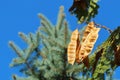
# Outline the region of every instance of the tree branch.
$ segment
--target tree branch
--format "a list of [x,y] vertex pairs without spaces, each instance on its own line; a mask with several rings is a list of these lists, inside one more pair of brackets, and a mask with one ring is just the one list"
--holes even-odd
[[102,28],[103,28],[108,31],[109,31],[110,35],[113,31],[111,29],[103,25],[95,23],[95,26]]

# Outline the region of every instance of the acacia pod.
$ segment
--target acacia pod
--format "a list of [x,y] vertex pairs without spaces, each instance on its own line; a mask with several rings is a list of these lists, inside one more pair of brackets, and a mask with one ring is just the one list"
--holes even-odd
[[84,59],[89,55],[93,48],[96,41],[98,37],[98,33],[100,29],[101,28],[97,28],[95,27],[93,28],[92,28],[91,32],[90,32],[84,41],[81,45],[81,48],[79,52],[79,57],[80,61],[84,61],[82,60]]
[[114,57],[115,55],[115,57],[114,61],[116,65],[120,66],[120,46],[117,46],[115,52]]
[[89,33],[93,30],[94,26],[94,22],[90,22],[86,27],[83,33],[82,42],[84,42]]
[[80,35],[78,35],[77,43],[76,54],[76,60],[75,61],[79,63],[79,51],[81,47],[80,40]]
[[68,63],[72,64],[73,65],[75,61],[76,57],[76,53],[77,45],[77,41],[79,38],[79,33],[77,28],[75,31],[74,30],[71,36],[71,40],[68,46],[67,55],[68,59]]

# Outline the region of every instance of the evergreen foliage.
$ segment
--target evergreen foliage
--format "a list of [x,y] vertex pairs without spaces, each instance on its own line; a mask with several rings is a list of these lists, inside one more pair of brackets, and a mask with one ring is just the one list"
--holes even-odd
[[20,77],[16,75],[13,75],[13,80],[105,80],[107,75],[109,79],[113,79],[112,78],[113,71],[119,66],[115,63],[114,51],[116,47],[116,46],[120,44],[120,27],[113,31],[107,40],[101,44],[95,52],[89,56],[90,62],[90,68],[88,69],[83,65],[85,64],[78,64],[76,63],[73,65],[68,64],[67,59],[67,47],[70,40],[71,32],[71,31],[68,27],[68,25],[65,19],[64,9],[63,7],[64,6],[60,7],[60,10],[58,16],[58,21],[57,19],[56,25],[53,25],[46,17],[41,14],[39,14],[39,16],[41,19],[41,25],[39,29],[38,29],[36,33],[30,33],[27,35],[21,32],[19,34],[22,39],[27,43],[28,47],[27,47],[24,49],[22,49],[13,42],[11,40],[9,43],[12,49],[16,52],[18,56],[12,60],[11,67],[23,66],[22,67],[20,71],[26,76]]

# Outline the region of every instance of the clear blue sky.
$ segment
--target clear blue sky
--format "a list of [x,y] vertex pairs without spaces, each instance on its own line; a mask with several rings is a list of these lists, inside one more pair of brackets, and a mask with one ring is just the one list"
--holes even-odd
[[[70,29],[74,30],[78,24],[76,19],[75,16],[71,16],[69,12],[68,11],[69,8],[72,4],[72,0],[0,0],[0,39],[0,80],[12,80],[11,77],[12,74],[16,74],[21,75],[19,72],[18,68],[11,68],[10,69],[9,64],[11,61],[16,55],[14,51],[8,46],[8,41],[11,40],[12,40],[17,44],[22,47],[25,44],[18,35],[18,32],[25,32],[23,33],[35,32],[37,29],[40,23],[40,20],[37,15],[38,13],[42,13],[47,17],[48,17],[55,25],[57,13],[58,15],[59,6],[63,5],[65,8],[66,18],[69,24]],[[102,24],[108,27],[113,30],[118,26],[120,25],[120,11],[119,7],[120,3],[120,0],[100,0],[99,2],[100,6],[99,13],[94,20],[98,23]],[[98,45],[108,37],[109,33],[103,29],[100,32],[100,37],[98,40],[96,45]],[[118,68],[113,76],[120,79],[119,73],[120,75],[120,68]]]

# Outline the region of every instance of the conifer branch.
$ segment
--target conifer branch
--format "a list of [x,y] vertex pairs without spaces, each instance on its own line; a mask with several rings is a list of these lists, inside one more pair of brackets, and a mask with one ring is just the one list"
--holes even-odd
[[43,15],[42,14],[38,14],[38,18],[39,16],[43,22],[44,21],[46,24],[44,25],[48,25],[48,29],[49,27],[52,31],[53,27],[52,28],[53,24],[51,24],[49,20]]
[[[26,61],[23,57],[23,55],[21,55],[21,52],[23,52],[22,50],[18,50],[17,47],[17,45],[16,47],[14,43],[10,41],[9,44],[16,52],[20,58],[24,59],[25,60],[24,63],[25,63],[27,67],[31,72],[32,73],[34,74],[34,72],[27,61],[27,59]],[[22,53],[22,54],[23,54],[24,53]]]
[[15,75],[14,75],[11,77],[15,80],[17,80]]
[[16,45],[11,41],[9,41],[9,44],[17,54],[19,57],[23,58],[22,54],[24,54],[24,52]]
[[65,25],[64,34],[64,40],[66,47],[67,45],[66,46],[67,42],[68,30],[67,22],[65,20],[64,25]]
[[57,31],[61,29],[64,19],[65,16],[64,11],[64,7],[62,6],[61,5],[60,10],[58,16],[58,20],[56,24]]
[[52,35],[54,33],[52,31],[48,26],[45,21],[42,20],[41,22],[42,26],[40,29],[42,30],[43,29],[48,35]]
[[28,44],[30,44],[30,40],[27,36],[27,35],[21,32],[18,33],[21,38]]
[[38,47],[35,49],[35,50],[37,54],[36,56],[41,55],[39,56],[43,56],[41,57],[45,59],[47,58],[45,54],[42,53]]

